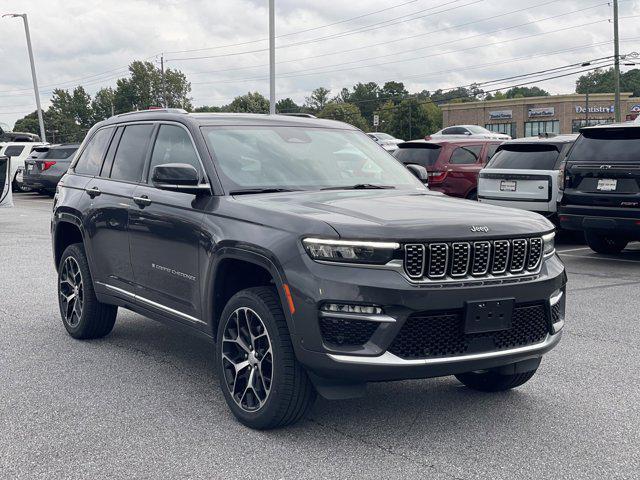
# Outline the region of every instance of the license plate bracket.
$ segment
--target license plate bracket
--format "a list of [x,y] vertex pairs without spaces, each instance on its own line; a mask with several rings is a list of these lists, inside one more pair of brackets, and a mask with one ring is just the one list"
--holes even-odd
[[500,183],[500,191],[515,192],[517,189],[517,181],[515,180],[502,180]]
[[471,302],[466,302],[464,332],[465,334],[482,333],[500,331],[510,329],[512,325],[512,318],[515,299],[511,298],[501,299]]
[[598,191],[615,191],[617,188],[617,180],[615,179],[598,179],[597,186],[598,187],[596,187]]

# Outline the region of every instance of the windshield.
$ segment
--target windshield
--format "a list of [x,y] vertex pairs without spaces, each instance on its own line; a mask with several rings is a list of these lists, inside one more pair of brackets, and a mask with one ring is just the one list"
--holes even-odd
[[402,147],[395,151],[393,154],[398,160],[405,164],[416,164],[425,167],[432,167],[436,162],[441,152],[441,146],[437,145],[433,145],[428,147],[423,146],[417,147]]
[[553,145],[521,145],[516,147],[514,146],[504,147],[497,151],[485,168],[489,169],[519,169],[542,170],[554,170],[560,152]]
[[42,159],[61,160],[70,158],[77,151],[78,147],[69,147],[67,148],[52,148],[38,155],[38,159]]
[[583,133],[577,140],[569,155],[568,161],[615,163],[626,163],[631,162],[640,163],[640,128],[635,127],[625,128],[599,128],[583,132]]
[[423,185],[401,164],[359,131],[305,127],[236,126],[230,127],[202,127],[205,139],[217,163],[225,187],[230,191],[248,189],[316,189],[334,187],[347,187],[360,184],[392,186],[398,188],[423,189]]

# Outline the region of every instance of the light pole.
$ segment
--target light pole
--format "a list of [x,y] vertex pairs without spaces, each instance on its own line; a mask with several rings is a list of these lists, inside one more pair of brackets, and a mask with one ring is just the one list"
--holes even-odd
[[2,17],[22,17],[24,25],[29,56],[36,103],[39,123],[41,140],[46,143],[46,137],[43,118],[36,73],[30,34],[27,17],[27,14],[6,14]]
[[275,77],[275,11],[274,0],[269,0],[269,42],[270,88],[270,106],[269,113],[273,116],[276,112],[275,106],[276,108]]
[[619,23],[618,4],[618,0],[613,0],[614,28],[614,72],[615,94],[614,108],[615,110],[615,121],[619,123],[621,120],[620,95],[620,65],[619,42]]

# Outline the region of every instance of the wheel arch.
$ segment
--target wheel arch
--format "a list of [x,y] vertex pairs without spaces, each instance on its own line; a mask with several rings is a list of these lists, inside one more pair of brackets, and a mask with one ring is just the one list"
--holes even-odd
[[85,233],[81,220],[75,213],[63,211],[64,212],[56,212],[54,219],[52,234],[54,261],[57,270],[63,252],[68,246],[74,243],[84,243]]
[[213,260],[210,265],[204,290],[203,312],[209,321],[212,337],[216,336],[220,316],[228,300],[236,293],[246,288],[271,285],[275,287],[285,316],[290,333],[293,334],[293,326],[292,315],[285,290],[286,280],[283,270],[275,258],[268,252],[252,246],[251,249],[235,246],[223,246],[217,251]]

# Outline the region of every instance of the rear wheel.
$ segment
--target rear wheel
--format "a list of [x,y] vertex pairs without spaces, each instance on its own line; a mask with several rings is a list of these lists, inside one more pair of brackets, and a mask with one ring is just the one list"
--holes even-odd
[[305,415],[315,400],[316,392],[305,371],[295,357],[285,318],[276,291],[269,287],[256,287],[241,291],[231,298],[224,309],[218,328],[216,345],[218,378],[228,406],[239,421],[245,425],[257,429],[267,429],[279,427],[296,422]]
[[533,377],[537,370],[516,374],[509,374],[505,375],[489,370],[490,371],[470,372],[456,375],[457,379],[466,386],[475,390],[486,392],[495,392],[509,390],[521,386]]
[[96,297],[83,245],[78,243],[68,246],[62,254],[58,270],[58,294],[60,313],[65,327],[70,336],[77,339],[89,339],[102,337],[110,333],[114,325],[117,314],[117,307],[99,302]]
[[466,197],[466,199],[471,200],[478,201],[477,190],[472,190]]
[[628,240],[614,235],[606,235],[597,233],[590,231],[585,231],[585,239],[589,247],[595,252],[603,254],[616,254],[621,252],[628,244]]

